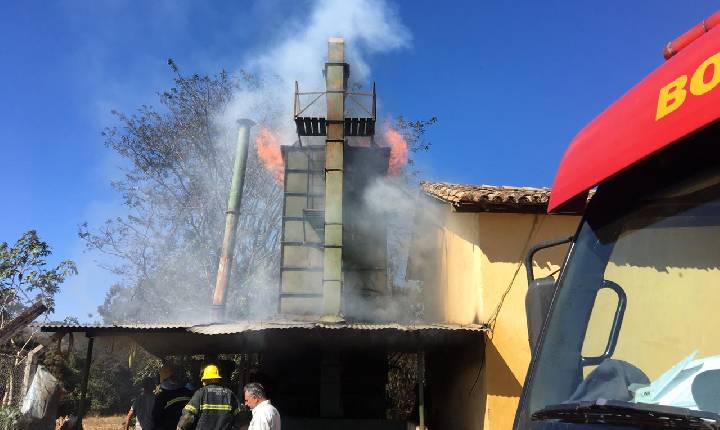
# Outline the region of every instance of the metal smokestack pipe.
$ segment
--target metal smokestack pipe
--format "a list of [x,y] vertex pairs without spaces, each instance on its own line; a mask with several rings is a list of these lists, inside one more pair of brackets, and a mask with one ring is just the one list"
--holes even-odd
[[341,314],[342,304],[342,285],[343,281],[342,270],[343,230],[343,188],[345,125],[345,100],[349,68],[345,62],[344,49],[344,38],[330,38],[328,44],[328,61],[325,67],[326,82],[327,124],[325,156],[325,217],[324,240],[323,281],[323,315],[321,319],[325,322],[337,323],[344,321]]
[[249,144],[249,128],[256,124],[248,119],[241,119],[237,121],[239,126],[234,167],[226,217],[226,221],[223,240],[211,310],[211,322],[218,322],[224,320],[227,288],[230,277],[236,237],[236,230],[242,199],[243,188]]

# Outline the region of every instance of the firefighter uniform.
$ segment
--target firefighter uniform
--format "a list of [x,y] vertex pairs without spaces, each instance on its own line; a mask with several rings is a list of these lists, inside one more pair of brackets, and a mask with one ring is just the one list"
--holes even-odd
[[184,408],[177,428],[181,430],[193,429],[198,430],[230,430],[236,417],[240,413],[238,397],[229,389],[216,384],[220,379],[219,371],[216,366],[210,365],[204,370],[202,380],[206,385],[196,391],[192,398]]
[[192,393],[181,384],[172,378],[173,374],[172,370],[166,370],[162,368],[160,378],[162,382],[156,395],[152,413],[153,425],[153,430],[175,430],[182,413],[184,407],[191,398]]

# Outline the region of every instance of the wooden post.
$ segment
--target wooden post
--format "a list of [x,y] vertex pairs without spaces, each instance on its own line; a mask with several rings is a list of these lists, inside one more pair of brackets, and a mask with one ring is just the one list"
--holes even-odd
[[37,368],[38,362],[38,356],[44,347],[43,345],[38,345],[28,353],[25,364],[24,368],[22,385],[21,386],[21,396],[25,396],[29,388]]
[[425,397],[424,393],[425,377],[425,353],[423,349],[418,352],[417,364],[418,378],[418,403],[419,425],[419,430],[426,430],[425,421]]
[[81,395],[79,403],[78,412],[78,424],[79,428],[82,428],[82,422],[85,412],[85,405],[87,393],[87,389],[92,356],[94,340],[94,337],[89,337],[88,342],[86,354],[86,361],[85,366],[83,370],[81,386]]
[[13,336],[28,325],[40,315],[48,309],[42,302],[37,302],[26,310],[10,321],[0,330],[0,344],[3,344],[9,340]]

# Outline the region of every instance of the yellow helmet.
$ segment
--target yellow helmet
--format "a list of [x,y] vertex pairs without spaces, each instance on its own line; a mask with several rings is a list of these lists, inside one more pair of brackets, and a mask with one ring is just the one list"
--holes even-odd
[[174,374],[174,370],[169,366],[168,365],[164,365],[160,370],[159,374],[159,378],[161,383],[163,382]]
[[211,364],[207,366],[206,366],[203,372],[201,380],[206,381],[204,380],[221,379],[220,373],[218,367],[215,365]]

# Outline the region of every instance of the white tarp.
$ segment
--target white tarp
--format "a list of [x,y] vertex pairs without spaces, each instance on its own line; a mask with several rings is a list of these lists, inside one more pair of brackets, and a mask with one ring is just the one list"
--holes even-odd
[[25,419],[31,423],[30,428],[41,430],[54,430],[57,409],[61,392],[61,388],[59,383],[55,377],[46,370],[43,366],[39,365],[36,371],[31,384],[23,400],[21,411]]

